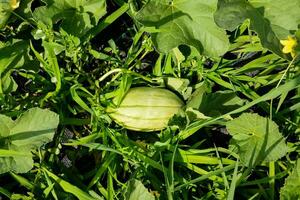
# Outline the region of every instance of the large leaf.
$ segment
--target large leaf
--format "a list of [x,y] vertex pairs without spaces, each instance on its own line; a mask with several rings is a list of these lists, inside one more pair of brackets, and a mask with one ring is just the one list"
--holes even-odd
[[288,38],[286,37],[292,33],[289,31],[294,31],[298,30],[298,27],[300,23],[300,1],[290,0],[284,0],[286,1],[278,0],[249,0],[252,6],[256,8],[264,17],[265,18],[270,21],[271,27],[274,32],[279,39],[283,39]]
[[0,174],[5,173],[11,170],[12,170],[12,166],[14,166],[14,159],[11,157],[0,157]]
[[15,121],[3,115],[0,115],[0,150],[4,151],[0,156],[0,174],[10,171],[14,171],[18,173],[24,173],[30,170],[33,166],[33,161],[31,151],[34,148],[38,148],[46,143],[50,142],[53,138],[54,134],[59,122],[59,118],[57,114],[48,110],[44,110],[39,108],[32,108],[27,111]]
[[17,41],[10,45],[6,45],[2,48],[0,48],[0,73],[3,77],[10,69],[19,67],[23,65],[24,63],[24,58],[27,54],[29,50],[29,45],[28,41],[24,40],[22,41]]
[[253,0],[249,1],[241,0],[219,0],[217,13],[216,11],[215,15],[215,19],[217,24],[221,27],[232,31],[239,25],[243,23],[246,19],[250,19],[250,23],[251,27],[258,35],[261,41],[262,45],[266,48],[279,55],[285,57],[281,50],[283,48],[280,44],[279,40],[285,38],[289,35],[291,30],[297,30],[297,27],[300,22],[300,18],[299,14],[300,10],[300,1],[289,0],[285,1],[279,0]]
[[44,23],[51,26],[60,20],[62,20],[61,27],[67,32],[76,36],[82,36],[90,29],[97,24],[100,18],[106,14],[106,0],[83,0],[85,1],[79,0],[44,0],[47,4],[46,6],[42,6],[36,9],[33,14],[35,19]]
[[32,108],[26,112],[19,118],[15,122],[15,126],[11,128],[10,133],[10,139],[12,144],[18,146],[27,146],[31,148],[38,148],[42,145],[51,141],[53,137],[59,121],[57,114],[51,111],[47,110],[43,110],[39,108]]
[[293,170],[292,172],[285,181],[285,185],[281,188],[280,193],[280,200],[293,200],[300,199],[300,189],[299,191],[300,185],[300,159],[298,159],[296,165]]
[[0,87],[0,93],[9,93],[17,90],[18,85],[17,84],[11,76],[10,76],[13,69],[23,66],[25,61],[28,57],[29,46],[28,41],[24,40],[22,41],[15,41],[11,43],[13,44],[7,44],[1,48],[0,46],[0,82],[1,80]]
[[[30,154],[30,150],[28,146],[17,147],[17,146],[12,145],[11,144],[10,149],[21,152],[26,152],[30,155],[27,156],[14,156],[12,160],[13,160],[11,167],[12,168],[8,170],[10,171],[13,171],[19,173],[25,173],[32,169],[34,162],[31,154]],[[11,160],[11,157],[8,158]]]
[[128,200],[140,200],[138,199],[147,200],[154,200],[155,198],[145,187],[140,180],[133,179],[128,182],[128,183],[125,195],[125,199]]
[[[13,126],[14,125],[14,121],[10,118],[4,115],[0,115],[0,139],[1,137],[5,137],[9,136],[10,132],[10,130]],[[1,142],[0,144],[1,146]]]
[[245,102],[245,100],[243,100],[237,96],[234,92],[228,91],[217,91],[219,92],[204,94],[202,97],[201,106],[200,104],[199,111],[208,116],[214,117],[215,116],[219,116],[234,110],[242,106]]
[[226,124],[227,129],[232,137],[232,144],[237,147],[240,158],[244,165],[251,167],[253,167],[261,162],[265,161],[267,162],[271,161],[275,161],[283,156],[287,153],[288,148],[286,144],[284,139],[278,129],[276,123],[267,118],[262,117],[257,114],[243,113],[242,115]]
[[[284,93],[291,91],[300,87],[300,76],[299,76],[295,78],[278,87],[273,89],[267,93],[256,99],[234,110],[217,117],[210,119],[212,120],[201,121],[197,121],[189,125],[188,126],[185,130],[181,131],[178,136],[179,136],[181,140],[185,139],[190,136],[203,127],[212,124],[216,123],[219,120],[224,118],[229,115],[240,113],[248,109],[257,104],[268,100],[277,98],[278,97]],[[201,100],[200,102],[197,103],[201,103]]]
[[220,28],[215,24],[213,16],[217,6],[217,0],[197,0],[189,1],[175,0],[171,1],[167,0],[150,0],[137,14],[136,19],[146,27],[154,27],[158,29],[158,32],[152,34],[153,41],[158,50],[162,52],[167,52],[176,47],[182,44],[190,45],[196,47],[199,52],[212,57],[216,57],[222,55],[227,51],[229,44],[227,36],[224,30]]

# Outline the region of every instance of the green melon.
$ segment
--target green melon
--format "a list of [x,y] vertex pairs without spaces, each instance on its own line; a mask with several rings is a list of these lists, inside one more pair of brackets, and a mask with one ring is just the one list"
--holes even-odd
[[182,100],[172,92],[166,89],[159,88],[143,87],[138,87],[134,88],[131,88],[125,96],[123,100],[118,108],[108,107],[107,111],[112,119],[117,123],[122,126],[130,130],[148,132],[161,130],[166,127],[170,118],[180,111],[184,104]]

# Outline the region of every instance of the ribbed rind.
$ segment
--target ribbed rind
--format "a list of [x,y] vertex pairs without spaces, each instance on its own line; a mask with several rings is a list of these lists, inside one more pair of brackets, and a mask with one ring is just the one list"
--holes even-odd
[[108,111],[111,117],[119,124],[130,130],[141,131],[148,132],[161,130],[167,126],[169,119],[177,113],[178,113],[184,104],[180,98],[170,91],[166,89],[158,88],[140,87],[130,89],[124,98],[122,102],[118,108],[109,108]]

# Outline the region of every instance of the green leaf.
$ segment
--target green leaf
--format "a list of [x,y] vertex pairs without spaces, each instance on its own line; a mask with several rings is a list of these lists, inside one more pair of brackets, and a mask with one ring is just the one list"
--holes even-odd
[[253,7],[255,7],[266,19],[270,21],[271,27],[274,32],[279,39],[283,39],[287,38],[288,35],[292,35],[290,31],[294,31],[298,30],[298,27],[300,23],[300,14],[299,16],[300,8],[300,1],[290,0],[284,0],[286,1],[278,0],[249,0]]
[[285,56],[282,52],[282,47],[280,44],[279,40],[285,38],[289,35],[291,30],[296,30],[300,20],[299,12],[300,12],[300,1],[289,0],[285,1],[279,0],[268,0],[264,1],[260,0],[253,0],[249,1],[241,0],[219,0],[217,13],[216,11],[215,15],[215,19],[217,24],[221,27],[232,31],[239,25],[241,25],[246,19],[250,19],[250,24],[251,28],[257,33],[260,39],[263,46],[268,49],[280,56],[285,58]]
[[38,148],[52,140],[56,129],[58,125],[59,121],[58,115],[51,111],[38,108],[32,108],[27,111],[16,120],[14,121],[8,117],[0,114],[0,150],[1,154],[0,159],[0,174],[5,172],[12,171],[19,173],[24,173],[30,170],[33,166],[33,161],[31,151],[34,148]]
[[9,150],[1,149],[0,150],[1,155],[0,158],[0,174],[5,173],[9,171],[13,171],[19,173],[25,173],[30,170],[33,166],[33,161],[31,153],[28,149],[24,148],[9,147],[11,148]]
[[4,76],[10,69],[16,68],[24,65],[24,58],[27,53],[28,53],[29,49],[29,45],[28,41],[24,40],[22,41],[17,41],[10,45],[8,44],[6,45],[2,48],[0,48],[0,75]]
[[93,16],[95,19],[96,24],[100,19],[102,17],[106,14],[106,1],[104,0],[86,0],[84,1],[80,1],[79,8],[80,10],[81,8],[83,9],[82,11],[84,12],[93,14]]
[[18,68],[24,65],[25,58],[28,58],[27,53],[28,55],[29,48],[28,41],[24,40],[22,41],[16,41],[12,42],[12,44],[7,43],[1,49],[1,45],[0,48],[0,94],[5,93],[9,93],[15,91],[16,91],[17,87],[18,87],[16,83],[12,77],[10,76],[13,69]]
[[61,27],[68,33],[77,36],[83,36],[89,30],[98,23],[99,19],[106,14],[106,1],[102,0],[53,0],[46,0],[47,5],[36,8],[33,15],[36,21],[40,21],[50,26],[51,26],[62,19]]
[[206,82],[201,82],[203,83],[200,83],[197,89],[193,92],[188,100],[187,104],[187,108],[190,107],[195,109],[199,109],[200,106],[204,95],[205,95],[208,90],[208,88],[207,84],[204,83]]
[[[10,118],[4,115],[0,115],[0,138],[9,136],[10,130],[12,126],[13,128],[14,122],[11,118]],[[1,142],[0,144],[1,146]]]
[[0,157],[5,157],[20,156],[30,156],[32,155],[28,152],[23,152],[15,150],[12,150],[0,149]]
[[7,158],[1,157],[0,158],[0,174],[5,173],[11,170],[13,165],[14,165],[14,161],[12,157]]
[[10,139],[12,144],[18,146],[27,146],[31,148],[38,148],[42,145],[51,141],[52,140],[56,129],[59,122],[59,119],[57,114],[49,110],[45,110],[38,108],[31,108],[15,121],[15,125],[10,131]]
[[[32,169],[34,162],[32,156],[32,155],[30,156],[14,156],[13,159],[13,165],[12,165],[10,170],[8,171],[13,171],[17,173],[25,173]],[[15,151],[19,151],[28,153],[28,154],[30,153],[30,149],[26,146],[19,147],[17,146],[11,145],[10,148],[11,149]]]
[[11,195],[10,199],[13,200],[33,200],[37,198],[34,198],[34,194],[33,194],[30,192],[29,191],[27,195],[15,193]]
[[140,199],[147,200],[154,200],[155,198],[145,187],[140,180],[133,179],[129,181],[128,184],[125,195],[125,200],[136,200]]
[[227,51],[229,44],[225,31],[217,26],[214,21],[213,14],[217,7],[217,0],[211,0],[209,1],[205,0],[189,1],[175,0],[171,1],[167,0],[150,0],[137,14],[136,19],[146,27],[154,27],[159,31],[152,34],[153,41],[158,50],[165,53],[182,44],[190,45],[195,47],[201,53],[212,57],[216,57],[222,55]]
[[191,95],[192,89],[191,87],[188,87],[190,83],[191,82],[187,79],[182,78],[166,77],[165,79],[164,77],[164,81],[166,85],[166,86],[174,91],[178,92],[184,99],[186,99]]
[[80,200],[94,200],[94,198],[84,191],[68,182],[62,179],[51,172],[44,168],[45,169],[43,169],[46,174],[53,179],[61,186],[63,190],[74,195]]
[[18,86],[16,82],[15,81],[12,76],[6,76],[1,80],[2,82],[2,87],[3,93],[8,93],[15,92],[17,90]]
[[280,189],[280,200],[293,200],[300,199],[300,189],[299,191],[300,185],[300,159],[298,159],[296,165],[293,170],[291,174],[286,178],[284,186]]
[[244,105],[245,101],[238,97],[234,92],[228,91],[217,91],[219,92],[205,94],[203,95],[200,107],[199,106],[199,111],[208,116],[214,117],[215,116],[219,116],[223,114],[225,114],[238,108]]
[[253,167],[261,162],[266,161],[264,162],[276,161],[287,153],[288,149],[284,139],[278,129],[276,123],[267,118],[262,117],[257,114],[243,113],[242,115],[226,124],[227,129],[230,135],[232,135],[232,144],[236,146],[238,150],[238,153],[243,164],[250,167]]
[[55,93],[58,93],[61,88],[61,75],[59,66],[57,58],[55,52],[55,43],[43,41],[43,44],[45,51],[48,63],[51,70],[50,70],[53,74],[52,78],[54,78],[56,86]]
[[246,110],[259,103],[272,99],[274,99],[286,92],[296,89],[300,87],[300,77],[297,77],[293,79],[278,87],[272,89],[272,90],[258,98],[234,110],[224,114],[224,115],[219,116],[207,121],[197,121],[189,125],[185,130],[181,131],[179,135],[178,136],[181,140],[185,139],[193,134],[201,128],[210,124],[216,123],[219,120],[229,115],[240,113]]

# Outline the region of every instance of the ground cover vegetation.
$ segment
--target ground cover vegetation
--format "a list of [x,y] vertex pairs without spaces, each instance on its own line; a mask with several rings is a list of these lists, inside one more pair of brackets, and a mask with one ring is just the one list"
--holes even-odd
[[[129,200],[180,199],[269,199],[293,200],[300,199],[300,63],[300,1],[289,0],[108,0],[0,0],[0,199],[81,199],[125,199]],[[142,103],[145,109],[136,108],[137,103]]]

